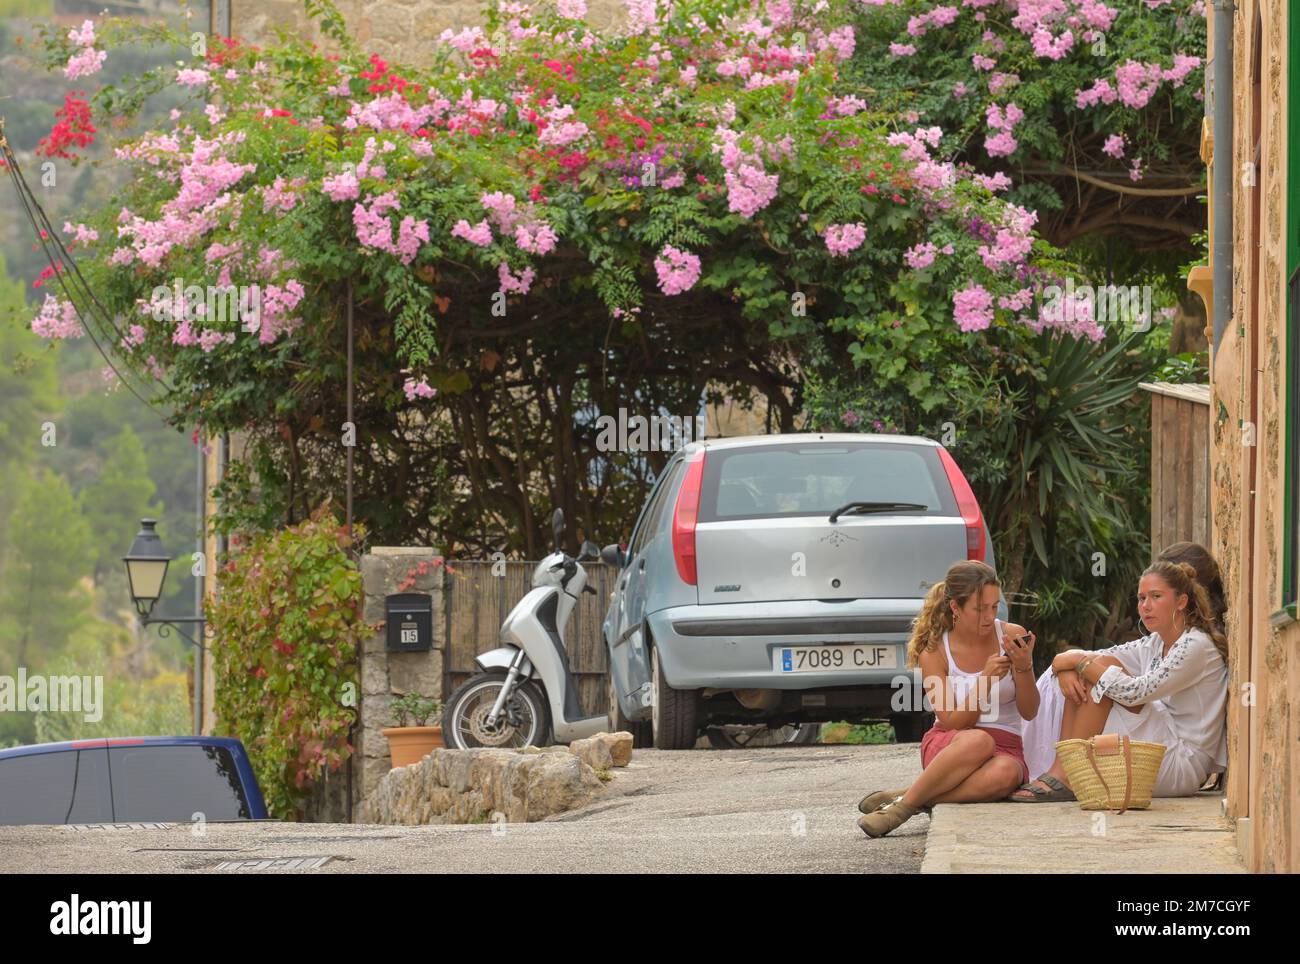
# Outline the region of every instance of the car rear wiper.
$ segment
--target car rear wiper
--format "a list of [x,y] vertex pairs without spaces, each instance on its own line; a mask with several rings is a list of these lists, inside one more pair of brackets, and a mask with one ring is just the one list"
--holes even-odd
[[851,502],[833,511],[829,517],[829,522],[834,523],[841,514],[846,514],[850,512],[879,512],[902,509],[911,510],[927,510],[929,505],[905,502]]

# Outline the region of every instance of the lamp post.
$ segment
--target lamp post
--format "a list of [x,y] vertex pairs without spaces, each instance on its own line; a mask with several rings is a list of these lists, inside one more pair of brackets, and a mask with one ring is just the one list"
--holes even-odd
[[[142,626],[156,625],[160,627],[159,635],[164,637],[175,631],[197,649],[195,671],[194,735],[201,735],[203,698],[201,670],[204,652],[205,620],[201,613],[195,617],[153,617],[152,612],[160,597],[170,558],[164,551],[160,538],[155,530],[156,519],[141,519],[141,530],[136,536],[127,555],[122,557],[126,567],[131,595]],[[181,625],[197,625],[197,640],[182,629]]]

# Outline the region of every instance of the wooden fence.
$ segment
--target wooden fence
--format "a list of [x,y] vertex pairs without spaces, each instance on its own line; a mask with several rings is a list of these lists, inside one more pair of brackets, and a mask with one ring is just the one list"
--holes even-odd
[[1209,465],[1210,390],[1208,385],[1158,383],[1141,383],[1140,387],[1151,393],[1151,535],[1153,556],[1172,543],[1187,540],[1208,546],[1211,536],[1211,514]]
[[[477,671],[474,655],[500,646],[500,628],[508,613],[531,588],[531,577],[537,563],[524,561],[457,560],[450,563],[456,571],[444,575],[445,640],[443,698]],[[568,662],[578,682],[580,703],[585,713],[595,716],[606,709],[608,699],[606,688],[607,653],[601,629],[619,570],[602,562],[582,562],[590,584],[598,594],[581,593],[565,635]]]

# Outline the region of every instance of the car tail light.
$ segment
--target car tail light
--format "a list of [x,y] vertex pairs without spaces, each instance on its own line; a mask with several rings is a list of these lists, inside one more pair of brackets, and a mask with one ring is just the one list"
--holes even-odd
[[966,527],[967,559],[985,561],[986,551],[982,513],[967,479],[945,448],[939,447],[939,455]]
[[672,535],[673,554],[679,576],[689,585],[697,585],[696,527],[699,511],[705,455],[705,448],[700,448],[688,461],[682,485],[677,497],[673,520]]

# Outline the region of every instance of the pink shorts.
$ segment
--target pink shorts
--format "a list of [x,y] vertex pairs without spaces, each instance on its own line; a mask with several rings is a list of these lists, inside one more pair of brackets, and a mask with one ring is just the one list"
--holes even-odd
[[[994,756],[1002,755],[1013,759],[1020,765],[1023,782],[1028,782],[1030,778],[1024,756],[1022,738],[1018,735],[996,727],[985,727],[977,726],[973,728],[990,733],[995,742]],[[937,723],[923,735],[920,748],[923,768],[928,767],[936,755],[950,743],[961,730],[950,730],[942,728]]]

